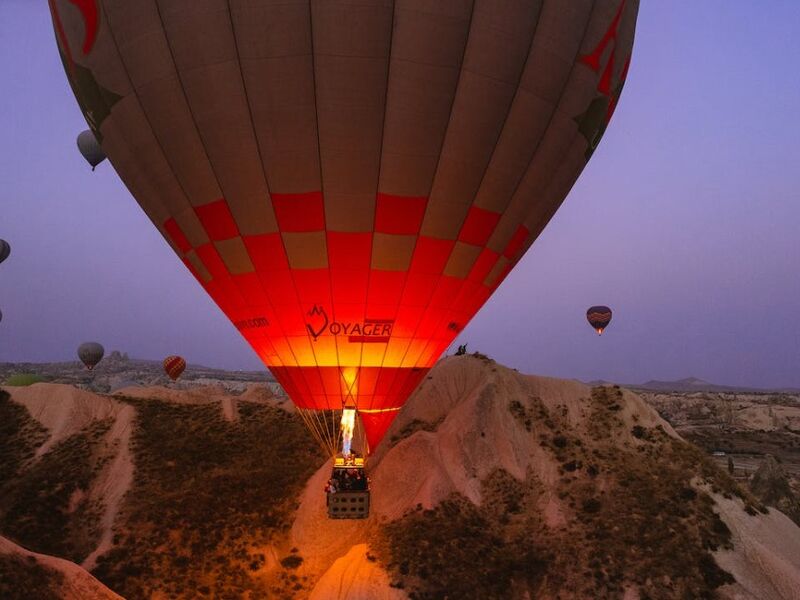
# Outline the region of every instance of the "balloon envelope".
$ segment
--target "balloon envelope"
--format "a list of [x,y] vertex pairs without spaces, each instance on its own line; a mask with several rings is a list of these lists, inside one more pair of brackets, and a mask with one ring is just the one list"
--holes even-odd
[[0,263],[4,262],[9,256],[11,251],[10,245],[7,241],[0,239]]
[[606,306],[599,305],[593,306],[588,309],[586,315],[589,324],[597,331],[598,335],[602,334],[604,330],[609,324],[612,318],[612,312],[610,308]]
[[102,345],[96,342],[85,342],[80,345],[77,352],[79,358],[89,370],[92,370],[101,360],[104,354],[104,349]]
[[182,357],[173,355],[164,359],[163,363],[164,371],[173,381],[177,380],[186,368],[186,362]]
[[377,445],[405,400],[538,236],[566,196],[594,150],[615,109],[629,67],[638,1],[472,3],[461,0],[387,2],[284,2],[175,2],[110,2],[53,0],[50,5],[64,67],[83,112],[121,178],[172,248],[251,345],[302,412],[358,407],[371,447]]

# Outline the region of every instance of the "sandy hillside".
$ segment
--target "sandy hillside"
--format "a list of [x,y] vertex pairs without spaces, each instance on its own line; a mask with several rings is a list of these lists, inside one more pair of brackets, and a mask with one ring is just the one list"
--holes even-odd
[[[542,531],[567,531],[579,517],[573,500],[564,495],[565,463],[545,440],[555,427],[565,438],[578,438],[586,449],[604,424],[598,422],[591,389],[577,382],[522,375],[491,362],[471,357],[452,357],[440,362],[402,411],[370,464],[373,483],[372,513],[368,523],[328,521],[324,516],[324,499],[320,491],[328,475],[325,466],[310,481],[295,520],[291,538],[305,558],[304,573],[319,580],[311,598],[353,599],[362,597],[354,586],[354,574],[370,566],[368,580],[374,597],[394,597],[400,591],[386,585],[394,576],[379,573],[374,562],[364,563],[363,544],[372,540],[374,532],[418,508],[431,509],[457,493],[479,507],[488,500],[486,482],[500,470],[520,481],[537,482],[535,511],[542,522]],[[800,585],[800,530],[778,511],[753,516],[745,512],[743,500],[716,496],[716,510],[732,532],[732,548],[716,553],[718,563],[735,576],[737,583],[720,589],[728,598],[753,598],[789,600]],[[649,405],[633,393],[620,390],[613,411],[613,426],[618,431],[606,445],[634,452],[646,445],[636,434],[640,432],[660,431],[667,440],[678,436]],[[600,474],[588,481],[585,463],[572,477],[576,483],[601,494],[612,489],[612,479],[601,457],[595,465]],[[628,599],[641,597],[637,586],[627,584],[620,589]],[[671,597],[669,591],[661,588],[659,597]]]
[[12,400],[25,406],[31,415],[35,419],[49,431],[50,436],[46,443],[37,449],[37,455],[41,456],[56,444],[84,428],[93,421],[114,418],[122,407],[112,400],[87,391],[81,390],[70,385],[62,384],[37,383],[26,387],[6,387],[2,388],[11,395]]
[[[37,579],[36,584],[42,584],[43,574],[49,575],[50,592],[56,594],[64,600],[119,600],[123,597],[116,594],[100,583],[85,570],[77,565],[65,560],[28,551],[0,535],[0,560],[5,561],[20,559],[20,566],[16,567],[19,571],[39,567],[45,570],[36,569],[32,575]],[[18,590],[9,589],[6,598],[11,599],[35,598],[27,595],[24,590]],[[15,586],[13,582],[8,582],[9,587]],[[1,591],[5,582],[0,582]]]
[[220,385],[201,385],[192,387],[164,386],[134,386],[115,390],[114,395],[145,399],[155,399],[182,404],[209,404],[228,396],[229,392]]
[[[789,600],[800,586],[800,529],[774,508],[766,512],[750,494],[742,491],[699,450],[689,445],[638,395],[615,387],[591,388],[578,382],[523,375],[481,357],[463,356],[440,361],[401,412],[369,465],[373,491],[371,517],[364,521],[328,520],[323,489],[330,472],[327,463],[312,475],[299,497],[289,530],[257,546],[243,546],[247,557],[236,577],[251,577],[294,597],[317,600],[398,599],[414,593],[422,597],[440,597],[443,584],[453,597],[510,598],[540,597],[648,598],[702,597],[710,590],[725,599]],[[162,439],[182,454],[188,447],[202,461],[213,436],[218,449],[229,448],[229,435],[273,436],[295,417],[279,410],[262,423],[275,423],[276,430],[251,429],[258,411],[288,403],[257,385],[233,394],[216,385],[185,389],[136,386],[120,393],[137,398],[158,398],[175,408],[125,403],[120,397],[96,395],[67,385],[38,384],[6,391],[47,431],[35,453],[42,458],[59,442],[95,423],[104,422],[100,451],[105,457],[86,494],[101,505],[99,542],[82,564],[92,570],[101,554],[118,552],[111,525],[119,528],[138,459],[149,455],[149,485],[156,486],[154,463],[161,451],[155,446],[142,456],[133,444],[138,420],[149,409],[151,427],[168,417],[186,419],[197,410],[204,437],[175,438],[170,427]],[[191,560],[191,535],[172,549]],[[182,498],[194,497],[192,475],[183,477]],[[145,513],[128,511],[127,517],[157,523]],[[226,502],[237,503],[237,488],[225,489]],[[168,570],[178,590],[181,572]],[[299,557],[295,566],[282,565],[291,556]],[[246,566],[261,553],[260,564]],[[147,506],[140,497],[138,512]]]

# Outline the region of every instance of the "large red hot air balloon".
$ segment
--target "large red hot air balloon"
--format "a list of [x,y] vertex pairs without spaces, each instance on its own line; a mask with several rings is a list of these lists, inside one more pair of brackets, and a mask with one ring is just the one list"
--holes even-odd
[[589,159],[614,112],[628,69],[638,8],[637,0],[536,1],[446,0],[286,0],[279,3],[248,0],[50,0],[56,37],[70,83],[93,133],[121,178],[170,245],[278,379],[322,441],[332,442],[324,421],[345,407],[357,408],[371,449],[376,446],[406,399],[440,355],[495,290],[549,221]]

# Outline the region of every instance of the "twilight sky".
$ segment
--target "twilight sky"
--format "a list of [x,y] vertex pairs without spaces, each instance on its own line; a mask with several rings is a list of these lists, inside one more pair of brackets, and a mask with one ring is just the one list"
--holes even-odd
[[[525,257],[457,340],[525,372],[587,380],[598,378],[627,382],[696,376],[718,383],[767,387],[800,386],[800,68],[800,4],[795,0],[644,0],[641,5],[632,65],[620,105],[601,145],[559,212]],[[0,362],[72,360],[77,344],[90,339],[145,359],[180,353],[191,362],[232,369],[261,369],[261,362],[175,256],[106,162],[93,174],[75,148],[75,135],[86,126],[71,93],[58,57],[46,2],[0,0],[0,130],[3,136],[0,151],[0,236],[12,244],[12,256],[0,268]],[[606,303],[615,310],[614,322],[600,339],[584,320],[586,307]]]

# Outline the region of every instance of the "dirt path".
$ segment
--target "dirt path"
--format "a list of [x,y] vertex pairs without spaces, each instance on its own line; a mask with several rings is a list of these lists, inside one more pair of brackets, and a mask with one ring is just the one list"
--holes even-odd
[[136,410],[128,404],[119,411],[114,425],[105,437],[105,443],[108,450],[115,453],[114,458],[108,463],[94,482],[90,491],[90,495],[101,500],[105,508],[101,521],[102,533],[98,547],[81,563],[84,568],[91,570],[95,567],[98,557],[112,548],[113,526],[124,496],[133,483],[134,461],[130,444]]
[[226,396],[221,399],[222,412],[225,420],[229,422],[237,422],[239,419],[237,398],[232,396]]

